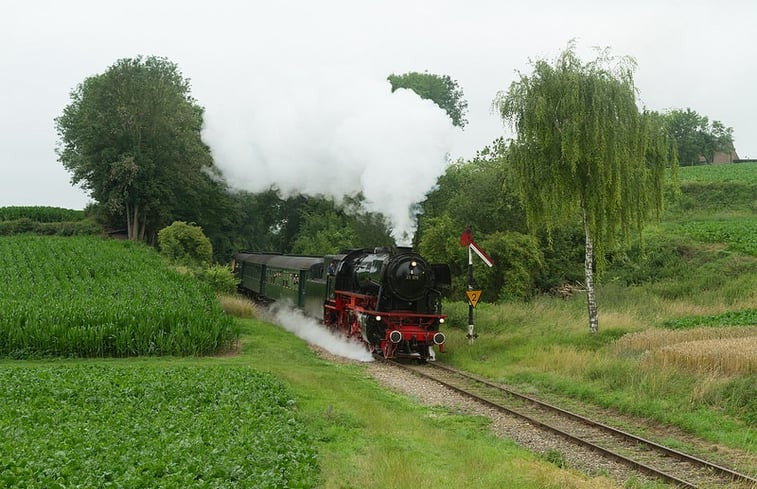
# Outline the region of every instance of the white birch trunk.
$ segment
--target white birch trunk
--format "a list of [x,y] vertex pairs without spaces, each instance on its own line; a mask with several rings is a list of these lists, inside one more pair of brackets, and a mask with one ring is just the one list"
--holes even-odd
[[598,333],[598,313],[595,293],[594,280],[594,273],[593,242],[585,208],[583,212],[584,219],[585,241],[585,284],[587,292],[587,300],[589,319],[589,327],[590,333],[594,334]]

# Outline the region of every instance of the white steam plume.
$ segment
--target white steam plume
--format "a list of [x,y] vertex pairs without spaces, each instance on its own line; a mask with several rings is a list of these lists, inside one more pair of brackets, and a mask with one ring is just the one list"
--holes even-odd
[[374,359],[363,344],[354,342],[343,336],[335,333],[328,329],[321,323],[311,318],[304,316],[300,311],[281,304],[275,304],[270,308],[273,315],[272,321],[311,344],[321,347],[333,354],[362,362],[370,362]]
[[[219,103],[207,103],[203,138],[211,148],[217,166],[223,171],[232,187],[253,192],[263,191],[273,185],[286,195],[300,194],[329,196],[339,200],[344,196],[363,192],[368,210],[382,213],[389,218],[398,244],[408,244],[414,235],[415,220],[410,214],[411,205],[421,201],[445,169],[455,129],[445,112],[432,102],[421,98],[411,91],[401,89],[392,94],[390,83],[384,79],[372,79],[322,70],[318,72],[274,74],[269,77],[257,77],[245,83],[243,91],[234,90],[234,96],[220,98]],[[220,88],[221,93],[231,91],[230,87]]]

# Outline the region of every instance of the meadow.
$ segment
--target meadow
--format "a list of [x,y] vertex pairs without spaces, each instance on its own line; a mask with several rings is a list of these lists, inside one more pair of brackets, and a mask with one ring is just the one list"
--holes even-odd
[[526,391],[601,406],[675,427],[713,443],[744,450],[745,471],[757,472],[757,325],[757,165],[747,164],[680,168],[681,194],[668,202],[668,211],[644,232],[644,242],[612,257],[600,279],[597,292],[600,315],[600,333],[589,335],[585,295],[578,286],[574,295],[565,299],[543,296],[530,301],[479,305],[475,313],[479,339],[471,346],[465,337],[467,303],[449,302],[448,351],[441,359],[491,378],[519,386]]

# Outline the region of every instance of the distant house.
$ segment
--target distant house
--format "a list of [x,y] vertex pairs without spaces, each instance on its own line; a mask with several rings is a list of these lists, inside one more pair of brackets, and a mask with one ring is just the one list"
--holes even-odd
[[725,152],[721,151],[714,153],[713,158],[712,164],[719,164],[732,163],[737,160],[740,160],[735,150],[734,149],[729,152]]
[[[718,151],[713,154],[712,164],[725,164],[740,161],[734,147],[730,152],[726,151]],[[707,160],[704,155],[700,155],[697,164],[701,165],[708,164]]]

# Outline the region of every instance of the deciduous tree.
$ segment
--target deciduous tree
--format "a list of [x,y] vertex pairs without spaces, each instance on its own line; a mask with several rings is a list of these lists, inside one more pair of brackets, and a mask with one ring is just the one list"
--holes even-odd
[[585,63],[578,59],[573,43],[552,63],[542,58],[533,62],[533,74],[523,75],[511,84],[507,92],[500,92],[494,102],[504,121],[509,122],[515,131],[508,153],[525,210],[528,224],[535,231],[542,223],[550,230],[555,225],[580,219],[585,233],[585,274],[590,332],[598,332],[598,316],[594,285],[594,266],[604,264],[604,252],[642,226],[652,210],[660,210],[662,203],[662,184],[666,167],[678,165],[659,114],[640,111],[636,103],[636,91],[633,80],[635,62],[629,58],[614,58],[604,51],[593,61]]
[[203,171],[213,166],[209,150],[200,137],[203,110],[190,95],[189,81],[184,78],[175,64],[161,57],[138,57],[133,59],[121,59],[101,74],[87,78],[71,92],[71,102],[55,121],[60,143],[57,151],[59,159],[72,176],[72,182],[89,191],[94,200],[106,206],[110,212],[122,212],[130,239],[141,239],[168,223],[175,209],[189,204],[181,198],[187,195],[186,189],[203,184],[207,176]]
[[718,120],[710,122],[708,118],[699,114],[693,110],[688,108],[684,110],[675,109],[664,113],[664,120],[669,131],[675,140],[680,164],[685,165],[695,165],[700,163],[701,158],[707,163],[712,163],[714,155],[718,151],[728,152],[733,151],[733,129],[725,126]]
[[428,73],[410,72],[400,75],[392,74],[387,78],[391,84],[393,92],[400,88],[404,88],[412,90],[422,98],[431,100],[447,113],[455,126],[464,128],[468,121],[465,117],[467,112],[467,102],[464,97],[463,91],[456,80],[452,80],[448,75],[440,75]]

